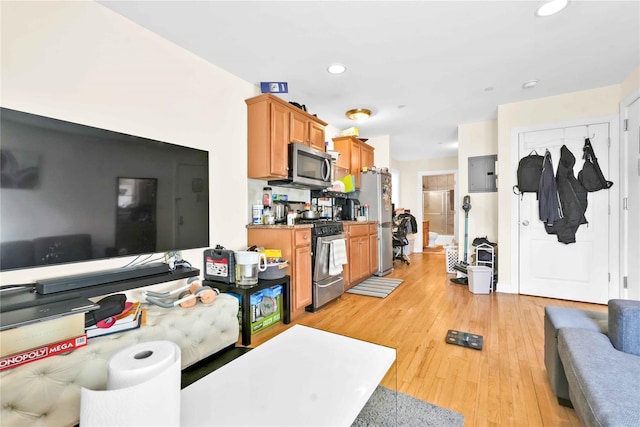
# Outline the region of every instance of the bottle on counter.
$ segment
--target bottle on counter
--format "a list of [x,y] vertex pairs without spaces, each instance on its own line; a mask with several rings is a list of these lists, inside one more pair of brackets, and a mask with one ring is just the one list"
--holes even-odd
[[295,215],[293,211],[289,211],[287,215],[287,225],[291,226],[294,225],[295,225]]
[[263,205],[259,202],[261,201],[258,201],[253,205],[252,210],[252,223],[255,224],[262,224],[263,222]]
[[270,187],[264,187],[263,190],[263,195],[262,204],[264,208],[271,207],[272,205],[272,188]]

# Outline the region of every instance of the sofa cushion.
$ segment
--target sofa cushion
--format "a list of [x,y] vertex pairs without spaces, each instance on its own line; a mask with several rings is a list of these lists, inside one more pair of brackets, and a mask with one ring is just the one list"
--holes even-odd
[[562,364],[557,349],[557,337],[559,329],[567,327],[586,329],[607,334],[607,318],[608,314],[605,312],[587,311],[573,308],[557,306],[546,306],[544,320],[544,359],[548,377],[553,390],[557,397],[560,404],[570,406],[569,388]]
[[640,425],[640,357],[616,350],[606,335],[590,330],[571,328],[560,329],[558,337],[558,349],[565,371],[569,386],[570,397],[579,418],[584,426],[636,426]]
[[550,319],[555,329],[555,336],[558,336],[558,330],[562,328],[575,328],[586,329],[606,334],[608,326],[608,314],[605,312],[590,311],[572,308],[556,306],[545,306],[545,316]]
[[609,300],[608,333],[609,337],[614,347],[618,350],[638,356],[640,356],[640,301],[615,299]]

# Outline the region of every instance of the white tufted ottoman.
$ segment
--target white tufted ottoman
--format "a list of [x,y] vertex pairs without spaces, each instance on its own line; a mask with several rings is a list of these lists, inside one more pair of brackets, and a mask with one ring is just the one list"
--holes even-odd
[[147,304],[147,325],[135,330],[90,339],[88,345],[66,355],[54,356],[0,373],[0,401],[2,405],[0,425],[4,427],[15,426],[73,426],[79,422],[80,395],[81,387],[102,391],[106,385],[108,359],[121,349],[139,342],[159,340],[170,340],[179,345],[182,352],[182,369],[208,356],[235,344],[239,338],[238,303],[235,297],[220,293],[211,305],[198,304],[194,307],[186,309],[179,307],[167,309]]

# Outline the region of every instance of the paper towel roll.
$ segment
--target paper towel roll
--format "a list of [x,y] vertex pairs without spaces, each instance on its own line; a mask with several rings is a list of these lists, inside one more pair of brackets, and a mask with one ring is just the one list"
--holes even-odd
[[80,426],[140,426],[179,425],[180,420],[181,356],[180,349],[175,343],[168,341],[155,341],[137,344],[122,350],[110,359],[108,367],[107,391],[95,391],[81,388]]

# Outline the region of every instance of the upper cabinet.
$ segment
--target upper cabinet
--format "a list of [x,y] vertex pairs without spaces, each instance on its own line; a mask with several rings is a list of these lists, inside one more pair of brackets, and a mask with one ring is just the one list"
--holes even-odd
[[360,188],[361,172],[363,167],[370,167],[374,166],[374,148],[354,136],[346,136],[342,137],[333,138],[334,146],[334,150],[340,153],[337,163],[337,167],[346,169],[348,173],[354,176],[356,188]]
[[293,111],[291,117],[291,142],[297,142],[325,152],[325,135],[324,133],[326,124],[314,117],[299,109],[297,111]]
[[272,179],[282,179],[288,177],[288,143],[297,142],[325,151],[324,134],[326,123],[281,99],[271,94],[264,94],[245,100],[248,111],[248,177],[251,178],[267,180]]

